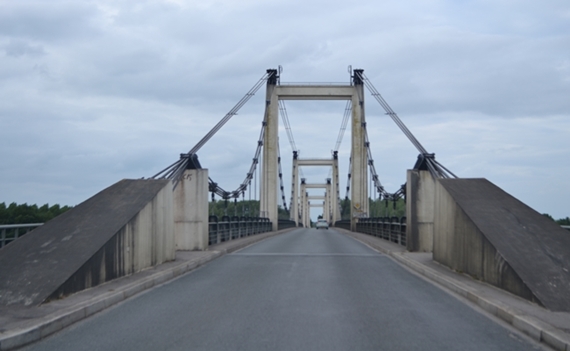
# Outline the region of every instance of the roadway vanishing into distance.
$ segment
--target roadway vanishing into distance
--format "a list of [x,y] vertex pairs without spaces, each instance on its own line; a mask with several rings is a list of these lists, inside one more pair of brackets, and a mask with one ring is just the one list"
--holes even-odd
[[490,319],[437,287],[402,268],[388,257],[334,230],[297,229],[261,242],[216,260],[167,284],[148,291],[27,347],[22,350],[246,350],[483,350],[537,350],[539,346],[516,332]]

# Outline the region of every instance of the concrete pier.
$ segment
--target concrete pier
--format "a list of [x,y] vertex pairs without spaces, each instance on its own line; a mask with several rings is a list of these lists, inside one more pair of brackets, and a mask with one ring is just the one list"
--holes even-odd
[[407,247],[408,251],[432,252],[434,235],[433,231],[435,211],[435,182],[429,171],[417,170],[408,170],[407,175],[407,184],[406,193],[407,199],[406,203]]
[[174,192],[174,229],[176,241],[176,250],[206,250],[208,247],[208,169],[192,169],[184,171],[183,178],[179,183]]

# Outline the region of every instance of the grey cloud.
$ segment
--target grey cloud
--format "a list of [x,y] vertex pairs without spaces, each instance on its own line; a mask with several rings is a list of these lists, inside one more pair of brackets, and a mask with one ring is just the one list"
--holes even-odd
[[4,46],[4,48],[6,55],[16,57],[20,57],[26,55],[33,57],[38,57],[42,56],[46,54],[42,46],[36,45],[32,45],[24,41],[18,40],[12,40]]
[[[522,188],[541,182],[540,169],[549,169],[548,185],[536,186],[549,201],[529,200],[554,215],[563,206],[554,188],[564,189],[566,171],[556,161],[569,152],[565,142],[570,93],[569,26],[565,1],[479,2],[436,1],[393,4],[361,1],[349,4],[339,1],[229,1],[174,4],[160,1],[34,2],[2,2],[0,8],[0,55],[0,136],[9,145],[1,149],[0,192],[9,201],[77,203],[121,178],[148,176],[177,160],[179,153],[188,151],[257,81],[267,69],[283,65],[282,82],[349,82],[348,65],[362,69],[427,149],[461,176],[486,176],[500,185],[518,182]],[[253,157],[264,108],[263,88],[198,155],[220,186],[231,189],[241,182]],[[367,94],[367,119],[375,160],[383,184],[392,192],[405,181],[405,169],[412,166],[418,154],[371,96]],[[344,103],[287,103],[294,136],[303,156],[328,157],[335,143],[344,108]],[[341,152],[341,189],[345,187],[350,133],[347,129]],[[280,137],[285,179],[290,177],[290,146],[281,128]],[[307,177],[325,178],[329,172],[307,170]],[[540,120],[557,125],[558,129],[547,130],[537,127]],[[514,196],[528,193],[510,186]],[[41,172],[41,183],[30,169]]]
[[94,19],[94,7],[85,2],[67,1],[57,1],[51,2],[37,1],[3,2],[0,6],[0,35],[21,38],[25,38],[35,40],[44,40],[50,42],[61,42],[66,39],[79,38],[86,35],[90,36],[96,33],[93,23]]

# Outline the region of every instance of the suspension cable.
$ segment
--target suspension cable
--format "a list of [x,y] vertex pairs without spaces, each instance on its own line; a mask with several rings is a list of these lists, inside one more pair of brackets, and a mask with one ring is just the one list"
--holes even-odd
[[268,70],[234,107],[195,145],[186,155],[190,155],[190,157],[183,157],[182,158],[150,178],[170,179],[175,181],[174,187],[175,189],[183,173],[189,166],[190,162],[194,162],[195,158],[191,157],[191,156],[196,154],[200,149],[203,146],[238,112],[241,107],[247,103],[250,99],[264,84],[268,80],[273,78],[277,74],[277,70]]
[[376,89],[362,71],[355,71],[355,74],[358,74],[360,78],[371,93],[374,98],[379,102],[386,112],[393,120],[412,143],[416,147],[419,152],[423,154],[427,153],[427,151],[419,142],[413,135],[411,132],[403,123],[377,90]]
[[351,115],[352,107],[352,101],[348,100],[346,104],[345,110],[344,113],[343,118],[339,132],[335,146],[334,151],[338,151],[342,142],[343,138],[348,122],[349,119]]
[[243,182],[233,191],[227,191],[222,188],[215,182],[210,178],[209,183],[209,191],[214,193],[220,196],[224,199],[235,198],[239,197],[241,193],[245,191],[250,184],[251,186],[251,180],[254,179],[254,175],[258,164],[263,144],[263,141],[265,132],[266,122],[262,122],[262,126],[257,144],[257,147],[249,170]]
[[278,144],[278,173],[280,185],[281,196],[284,210],[287,211],[287,204],[284,190],[284,186],[282,170],[279,143]]
[[290,124],[287,111],[285,106],[285,102],[283,100],[279,100],[279,109],[282,120],[286,130],[287,134],[292,150],[293,151],[297,151],[297,150],[292,132],[290,125]]
[[425,148],[420,143],[392,109],[361,70],[354,70],[355,73],[368,89],[372,95],[380,104],[391,118],[416,148],[419,151],[423,161],[425,161],[426,166],[433,178],[448,178],[451,176],[457,178],[457,176],[435,160],[435,154],[429,154]]

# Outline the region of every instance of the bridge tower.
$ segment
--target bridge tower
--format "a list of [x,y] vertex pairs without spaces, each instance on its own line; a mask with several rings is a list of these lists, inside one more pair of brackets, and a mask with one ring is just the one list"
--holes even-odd
[[333,176],[332,181],[331,197],[332,217],[332,222],[333,224],[337,221],[341,219],[340,206],[339,200],[340,198],[339,178],[338,159],[338,151],[334,151],[333,156],[333,166],[332,171],[333,169],[332,176]]
[[[278,71],[270,68],[267,82],[266,101],[266,106],[264,118],[265,130],[263,148],[260,207],[260,215],[269,218],[273,225],[273,230],[277,230],[278,212],[277,202],[278,198],[278,132],[279,100],[352,100],[352,117],[351,124],[352,128],[351,165],[351,229],[355,229],[358,218],[368,216],[368,172],[367,146],[365,144],[364,89],[362,78],[362,70],[354,70],[351,85],[279,85]],[[338,193],[338,165],[333,164],[333,180],[331,194]],[[294,166],[294,172],[296,172],[301,163],[297,162]],[[297,175],[293,181],[297,181]]]
[[298,151],[293,151],[292,175],[292,195],[290,207],[290,219],[295,222],[295,226],[298,226],[299,222],[299,200],[298,179],[299,175],[298,168]]
[[270,69],[266,72],[270,75],[267,81],[266,100],[266,106],[264,120],[265,130],[263,144],[262,169],[260,199],[260,217],[267,217],[272,223],[272,231],[278,230],[278,209],[277,205],[278,197],[278,104],[278,96],[275,92],[279,77],[276,69]]
[[[330,159],[299,159],[297,151],[293,153],[292,184],[292,200],[291,207],[292,211],[298,207],[299,197],[298,199],[299,177],[299,167],[306,166],[319,166],[332,167],[333,173],[333,178],[338,179],[338,158],[335,153],[336,158]],[[325,184],[307,184],[306,188],[323,188],[328,194],[328,200],[329,202],[327,206],[332,209],[337,208],[337,212],[329,211],[331,215],[326,217],[327,221],[333,223],[340,219],[340,212],[338,204],[338,196],[333,195],[338,193],[338,189],[335,186],[338,182],[333,183],[330,177]],[[292,213],[291,219],[295,220]]]
[[364,87],[362,79],[362,74],[363,70],[355,69],[353,76],[353,82],[354,92],[352,96],[352,115],[351,162],[351,230],[356,232],[356,224],[359,217],[368,217],[369,210],[368,195],[368,177],[367,168],[368,164],[367,149],[369,145],[365,145],[365,127],[366,129],[364,102]]

